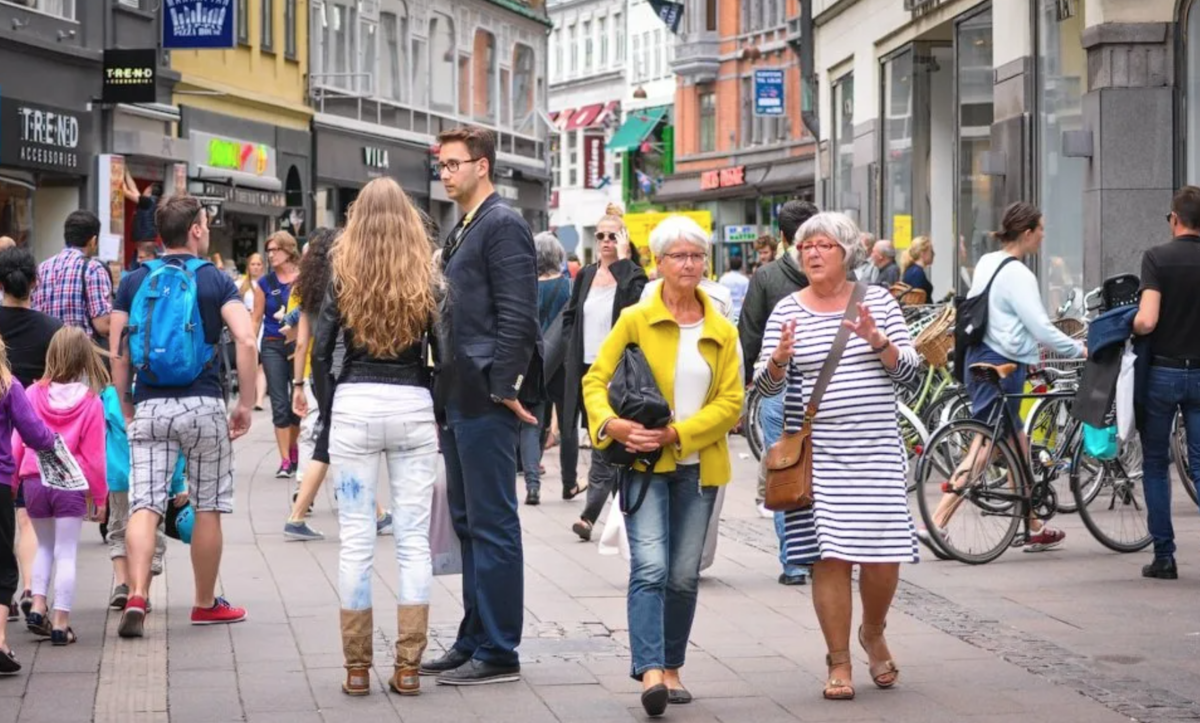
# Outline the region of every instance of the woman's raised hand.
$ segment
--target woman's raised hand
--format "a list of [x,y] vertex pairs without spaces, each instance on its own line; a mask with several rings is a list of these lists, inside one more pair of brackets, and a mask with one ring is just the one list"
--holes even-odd
[[772,354],[771,358],[776,367],[781,369],[786,367],[792,358],[794,347],[794,341],[796,321],[793,319],[784,323],[781,331],[780,342]]

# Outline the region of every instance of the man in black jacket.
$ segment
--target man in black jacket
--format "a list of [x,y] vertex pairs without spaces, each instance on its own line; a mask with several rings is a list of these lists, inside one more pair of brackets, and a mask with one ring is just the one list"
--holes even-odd
[[523,556],[516,487],[519,423],[538,423],[518,397],[526,397],[530,387],[541,387],[541,363],[535,247],[530,229],[519,214],[501,202],[492,182],[496,155],[494,135],[487,130],[469,127],[440,133],[439,172],[447,193],[465,213],[448,238],[441,257],[448,290],[441,317],[442,361],[434,394],[444,418],[440,442],[446,466],[448,499],[454,528],[462,546],[464,615],[455,644],[442,658],[422,664],[421,672],[438,676],[438,684],[467,685],[518,681],[521,676],[517,649],[523,625]]

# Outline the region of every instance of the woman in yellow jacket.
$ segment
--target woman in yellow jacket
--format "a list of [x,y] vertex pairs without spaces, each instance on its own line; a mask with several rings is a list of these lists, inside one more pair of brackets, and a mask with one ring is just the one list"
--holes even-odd
[[[649,482],[643,505],[625,520],[632,554],[627,602],[633,677],[643,683],[642,705],[651,716],[661,715],[669,703],[688,703],[692,698],[679,680],[696,605],[699,570],[706,529],[719,487],[731,480],[731,465],[726,435],[737,424],[743,401],[737,331],[698,287],[706,271],[710,242],[708,234],[687,217],[669,216],[651,232],[650,243],[663,283],[650,298],[625,310],[600,348],[599,354],[582,384],[592,441],[600,450],[616,440],[637,453],[663,449]],[[659,390],[673,408],[673,422],[663,429],[647,429],[632,421],[618,418],[608,402],[607,386],[628,344],[638,344],[648,361]]]

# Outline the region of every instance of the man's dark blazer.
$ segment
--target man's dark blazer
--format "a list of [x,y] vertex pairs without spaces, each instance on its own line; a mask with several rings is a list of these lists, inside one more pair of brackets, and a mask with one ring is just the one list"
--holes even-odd
[[496,407],[490,397],[527,399],[531,390],[524,386],[540,386],[542,353],[537,307],[537,279],[535,249],[531,232],[523,218],[493,193],[477,210],[468,225],[463,218],[451,232],[441,258],[448,288],[441,314],[442,360],[436,380],[435,395],[442,409],[451,404],[466,416],[479,416]]

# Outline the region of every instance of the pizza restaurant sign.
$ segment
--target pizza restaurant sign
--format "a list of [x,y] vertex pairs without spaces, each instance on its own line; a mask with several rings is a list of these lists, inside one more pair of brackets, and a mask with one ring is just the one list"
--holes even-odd
[[745,184],[745,166],[736,166],[728,168],[703,172],[700,178],[701,190],[714,190],[722,188],[740,186]]
[[271,177],[276,176],[276,158],[275,149],[263,144],[228,138],[206,133],[193,131],[191,134],[193,163],[210,168],[244,173],[256,176]]

